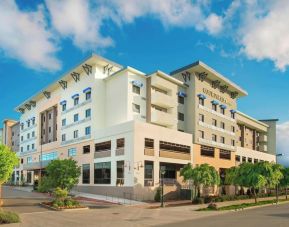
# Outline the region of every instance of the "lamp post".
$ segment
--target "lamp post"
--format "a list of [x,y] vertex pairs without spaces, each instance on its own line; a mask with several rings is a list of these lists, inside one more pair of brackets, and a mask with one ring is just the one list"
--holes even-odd
[[[279,199],[279,184],[277,184],[276,187],[276,205],[279,201],[278,202]],[[276,157],[276,164],[278,164],[277,161],[277,157],[280,157],[284,155],[281,153],[275,155]]]
[[164,176],[166,171],[165,170],[165,166],[161,166],[160,172],[161,176],[161,207],[164,207]]

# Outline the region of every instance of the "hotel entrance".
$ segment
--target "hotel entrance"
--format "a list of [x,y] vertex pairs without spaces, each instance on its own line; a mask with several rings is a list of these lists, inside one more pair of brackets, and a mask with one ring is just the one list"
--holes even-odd
[[180,175],[180,171],[184,166],[183,164],[167,163],[161,162],[160,165],[160,177],[159,175],[160,183],[163,179],[164,183],[164,184],[171,185],[181,184]]

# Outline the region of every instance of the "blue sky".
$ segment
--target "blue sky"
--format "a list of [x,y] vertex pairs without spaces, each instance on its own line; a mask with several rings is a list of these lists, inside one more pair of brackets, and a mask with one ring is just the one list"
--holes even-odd
[[283,136],[278,136],[281,152],[286,152],[289,133],[289,101],[288,97],[289,85],[288,67],[289,63],[289,26],[286,22],[289,11],[289,3],[284,1],[262,0],[235,0],[231,1],[221,0],[214,1],[206,0],[169,0],[165,1],[161,0],[112,0],[108,1],[92,0],[61,1],[53,0],[22,1],[2,0],[0,4],[0,89],[1,93],[0,106],[0,121],[6,118],[16,118],[20,116],[13,110],[16,106],[68,70],[92,52],[99,54],[123,65],[129,65],[147,73],[160,69],[168,73],[173,70],[197,60],[203,61],[248,91],[249,96],[239,100],[238,109],[258,119],[279,118],[278,132]]

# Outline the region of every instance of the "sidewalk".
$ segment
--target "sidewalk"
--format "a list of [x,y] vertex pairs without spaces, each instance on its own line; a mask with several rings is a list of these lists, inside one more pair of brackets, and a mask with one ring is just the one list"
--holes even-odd
[[71,191],[71,195],[72,194],[78,197],[83,197],[87,198],[92,199],[109,202],[112,203],[126,205],[138,205],[147,206],[148,204],[148,203],[132,200],[130,200],[122,198],[110,196],[98,195],[94,194],[84,193],[76,191]]

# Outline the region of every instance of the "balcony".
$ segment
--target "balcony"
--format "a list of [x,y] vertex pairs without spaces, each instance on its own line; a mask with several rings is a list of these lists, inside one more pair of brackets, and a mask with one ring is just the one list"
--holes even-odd
[[144,151],[144,155],[150,156],[154,156],[154,149],[152,148],[145,148]]
[[261,144],[260,147],[260,151],[267,152],[267,145],[265,144]]
[[124,148],[123,147],[121,148],[117,148],[116,151],[116,156],[119,156],[124,155]]
[[166,107],[168,108],[175,107],[177,104],[177,100],[173,98],[173,97],[163,93],[153,90],[152,89],[151,96],[151,103],[162,107]]
[[166,112],[165,112],[157,110],[152,108],[151,111],[151,122],[159,125],[168,126],[172,126],[177,124],[177,121],[176,116],[172,116],[174,115]]
[[187,160],[191,160],[191,156],[190,153],[175,152],[166,150],[160,150],[160,157],[169,158],[176,159]]
[[259,138],[260,142],[267,142],[268,141],[267,136],[268,135],[263,134],[262,135],[261,134]]
[[47,161],[42,161],[42,163],[40,162],[33,162],[25,164],[23,164],[23,170],[30,170],[41,169],[41,167],[43,168],[47,167],[48,163],[52,160],[45,160]]
[[111,150],[103,150],[101,151],[95,152],[94,154],[94,158],[100,158],[111,157]]

